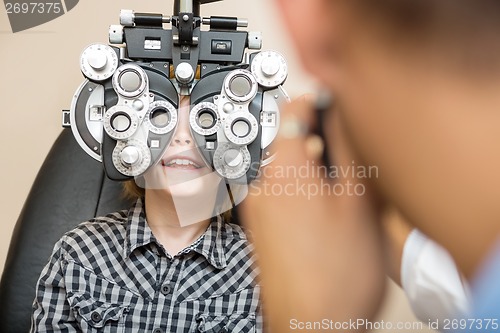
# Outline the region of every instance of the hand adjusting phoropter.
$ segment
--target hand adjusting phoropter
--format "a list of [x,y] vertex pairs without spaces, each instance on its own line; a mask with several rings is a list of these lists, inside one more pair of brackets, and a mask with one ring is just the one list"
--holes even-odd
[[[284,58],[276,52],[268,51],[246,54],[245,49],[261,50],[261,34],[237,30],[248,25],[246,20],[230,17],[201,18],[200,4],[220,0],[175,0],[173,17],[123,10],[120,15],[120,25],[112,25],[109,30],[109,41],[116,46],[92,44],[83,51],[80,61],[81,70],[86,79],[75,93],[70,110],[64,112],[63,125],[70,126],[78,143],[90,156],[103,163],[107,176],[114,180],[124,180],[140,176],[160,160],[176,129],[179,95],[190,95],[192,104],[189,119],[192,135],[205,161],[226,181],[244,184],[254,179],[261,165],[268,163],[272,158],[269,146],[276,136],[280,117],[278,104],[289,99],[282,87],[287,75],[287,66]],[[163,29],[163,24],[172,24],[171,29]],[[201,26],[209,26],[203,31]]]

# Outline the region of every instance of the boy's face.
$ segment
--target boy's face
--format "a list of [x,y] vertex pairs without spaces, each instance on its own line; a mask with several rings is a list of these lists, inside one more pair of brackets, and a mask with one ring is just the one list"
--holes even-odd
[[190,131],[189,121],[190,103],[189,98],[181,98],[178,113],[178,123],[170,144],[165,151],[161,160],[144,174],[146,193],[148,198],[148,191],[152,191],[167,203],[172,203],[181,225],[183,226],[207,220],[216,214],[215,208],[219,209],[221,213],[230,209],[231,207],[224,208],[231,201],[226,200],[225,193],[218,193],[222,179],[203,159]]
[[[212,189],[216,188],[221,179],[212,171],[211,167],[206,164],[191,134],[189,123],[190,102],[188,98],[181,98],[178,113],[178,123],[170,144],[165,151],[162,158],[157,165],[152,167],[145,175],[146,183],[146,188],[153,189],[163,189],[172,195],[179,196],[185,196],[196,195],[203,191],[207,191],[207,187]],[[210,196],[215,196],[215,192],[206,194]]]
[[190,103],[189,98],[182,98],[179,106],[178,115],[178,123],[170,144],[165,151],[161,160],[144,175],[146,189],[161,191],[173,200],[179,214],[179,210],[184,210],[185,203],[189,203],[187,210],[193,210],[193,207],[197,207],[206,206],[207,214],[204,218],[208,218],[212,216],[213,209],[216,203],[217,191],[222,178],[208,166],[202,157],[198,148],[190,132],[189,121]]

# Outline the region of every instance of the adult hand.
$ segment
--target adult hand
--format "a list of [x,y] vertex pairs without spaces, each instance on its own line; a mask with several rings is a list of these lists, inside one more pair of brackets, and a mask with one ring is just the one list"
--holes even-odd
[[[372,319],[383,295],[385,279],[385,274],[377,211],[371,197],[368,178],[378,177],[378,168],[358,165],[346,138],[338,113],[329,113],[324,125],[330,154],[335,162],[335,166],[321,166],[321,142],[317,136],[308,135],[308,130],[316,128],[314,108],[311,98],[302,98],[285,107],[282,114],[280,135],[273,144],[277,155],[276,160],[262,170],[261,177],[251,184],[250,194],[242,205],[242,219],[252,234],[260,264],[265,318],[272,332],[284,332],[293,329],[306,328],[307,322],[319,322],[323,325],[343,325],[343,331],[361,331],[365,329],[359,320]],[[353,321],[356,325],[345,326]],[[334,178],[327,178],[324,174],[328,174]]]

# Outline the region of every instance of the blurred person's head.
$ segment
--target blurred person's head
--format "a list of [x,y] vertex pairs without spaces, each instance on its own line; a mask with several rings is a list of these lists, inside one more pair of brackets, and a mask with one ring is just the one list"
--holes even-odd
[[334,94],[344,126],[360,162],[378,166],[380,171],[379,188],[384,197],[395,203],[408,218],[456,253],[459,247],[466,247],[471,238],[479,237],[484,246],[470,247],[470,256],[460,263],[469,274],[497,235],[500,210],[497,200],[500,194],[500,106],[500,0],[278,0],[281,9],[304,66]]

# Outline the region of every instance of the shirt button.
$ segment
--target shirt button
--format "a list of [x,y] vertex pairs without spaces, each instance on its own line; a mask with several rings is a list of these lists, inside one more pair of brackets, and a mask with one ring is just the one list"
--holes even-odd
[[165,284],[161,286],[161,293],[165,295],[167,295],[171,292],[171,288],[169,284]]
[[153,333],[163,333],[163,330],[160,328],[155,328],[153,331]]
[[96,323],[101,321],[102,320],[102,316],[96,311],[94,311],[91,315],[91,320]]
[[219,332],[220,333],[227,333],[227,332],[226,328],[222,328]]

